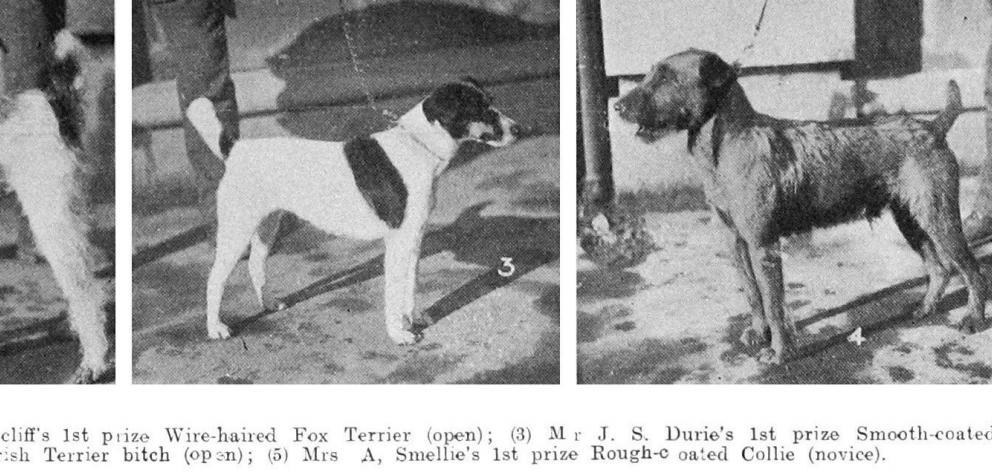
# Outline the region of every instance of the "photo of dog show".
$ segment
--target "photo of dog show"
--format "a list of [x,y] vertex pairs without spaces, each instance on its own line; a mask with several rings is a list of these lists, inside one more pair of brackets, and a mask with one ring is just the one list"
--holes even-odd
[[0,208],[0,384],[79,383],[113,383],[114,281],[114,66],[113,1],[62,1],[4,0],[0,2]]
[[901,383],[988,383],[992,377],[992,333],[986,309],[992,229],[992,124],[989,113],[992,54],[987,32],[992,23],[992,2],[985,0],[884,0],[709,2],[631,0],[623,3],[592,0],[578,2],[580,116],[577,305],[578,383],[791,383],[804,384]]
[[133,379],[135,383],[279,384],[284,383],[559,383],[559,9],[555,0],[375,1],[135,0],[133,23]]

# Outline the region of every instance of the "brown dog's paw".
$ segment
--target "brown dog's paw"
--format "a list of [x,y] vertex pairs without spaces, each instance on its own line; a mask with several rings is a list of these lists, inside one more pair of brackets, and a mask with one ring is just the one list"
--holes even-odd
[[913,321],[920,321],[925,319],[933,315],[937,312],[937,303],[929,303],[925,301],[921,301],[920,305],[912,309],[910,316]]
[[765,347],[758,352],[757,359],[758,361],[764,364],[777,366],[785,363],[791,356],[792,349],[784,348],[775,349],[771,347]]
[[751,347],[757,347],[765,345],[770,341],[766,330],[759,331],[752,327],[748,327],[743,330],[739,341],[746,346]]
[[967,316],[954,326],[963,333],[968,335],[975,334],[984,330],[987,326],[988,320],[969,315]]

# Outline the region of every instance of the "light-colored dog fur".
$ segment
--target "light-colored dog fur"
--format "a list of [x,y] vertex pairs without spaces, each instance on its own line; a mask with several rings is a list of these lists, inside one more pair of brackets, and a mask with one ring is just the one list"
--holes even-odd
[[[94,278],[93,250],[87,238],[88,224],[80,214],[80,183],[77,179],[79,164],[74,150],[65,141],[60,133],[58,120],[45,95],[39,90],[29,90],[12,97],[4,97],[0,110],[0,168],[8,186],[16,195],[27,218],[38,249],[51,266],[55,279],[67,299],[70,325],[81,341],[82,361],[72,380],[78,383],[88,383],[97,380],[110,368],[107,361],[108,343],[105,328],[106,319],[104,305],[107,296],[104,285]],[[56,60],[64,60],[70,55],[83,53],[83,46],[69,32],[61,32],[56,39]]]
[[[345,142],[318,141],[291,137],[242,140],[235,142],[226,162],[226,170],[217,192],[217,222],[216,255],[207,286],[207,330],[210,338],[221,339],[230,337],[230,330],[220,319],[219,313],[224,283],[250,241],[249,272],[260,305],[275,309],[265,291],[264,263],[269,250],[255,231],[260,221],[275,210],[288,210],[330,234],[366,240],[385,239],[385,316],[388,335],[398,344],[413,344],[419,338],[411,329],[415,316],[414,298],[417,268],[423,231],[433,204],[434,181],[446,167],[462,142],[470,140],[485,142],[492,146],[503,146],[515,141],[516,123],[496,111],[501,131],[481,122],[467,123],[465,136],[455,138],[438,122],[427,121],[422,102],[400,118],[394,127],[372,135],[399,173],[408,192],[403,220],[398,228],[390,228],[376,213],[360,192],[344,152]],[[186,114],[214,152],[221,157],[221,126],[210,101],[202,98],[193,102]],[[486,140],[496,131],[501,132],[501,140]]]

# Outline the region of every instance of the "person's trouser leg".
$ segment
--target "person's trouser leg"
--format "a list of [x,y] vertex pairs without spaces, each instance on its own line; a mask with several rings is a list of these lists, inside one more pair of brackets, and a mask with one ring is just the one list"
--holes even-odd
[[[180,107],[184,112],[192,101],[200,97],[207,97],[213,102],[225,131],[235,137],[239,136],[238,113],[234,85],[230,76],[224,12],[215,6],[213,2],[201,0],[152,0],[153,13],[161,23],[172,55],[176,60],[178,71],[177,84]],[[224,172],[223,160],[212,153],[188,120],[184,120],[184,129],[188,159],[194,171],[201,210],[211,223],[215,218],[216,188]]]
[[0,34],[8,50],[4,62],[4,87],[7,94],[11,94],[35,87],[40,70],[47,64],[50,52],[52,34],[46,5],[41,0],[0,0]]

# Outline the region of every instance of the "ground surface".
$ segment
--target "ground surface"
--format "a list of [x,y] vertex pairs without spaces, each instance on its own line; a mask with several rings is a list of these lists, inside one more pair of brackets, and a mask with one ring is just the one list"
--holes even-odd
[[[737,338],[748,321],[745,297],[738,291],[736,276],[717,226],[703,206],[702,193],[691,188],[662,193],[642,192],[635,198],[646,211],[647,226],[660,247],[642,266],[616,273],[598,270],[580,254],[578,281],[578,345],[580,382],[591,383],[987,383],[992,377],[992,330],[965,337],[949,325],[963,317],[966,296],[957,278],[948,289],[938,314],[916,325],[904,318],[922,297],[924,271],[917,255],[909,248],[887,214],[871,225],[863,221],[815,232],[810,247],[791,242],[784,258],[787,309],[802,331],[803,357],[776,368],[759,364]],[[978,182],[972,177],[963,181],[962,200],[967,211]],[[847,340],[849,332],[860,326],[867,341],[859,346]]]

